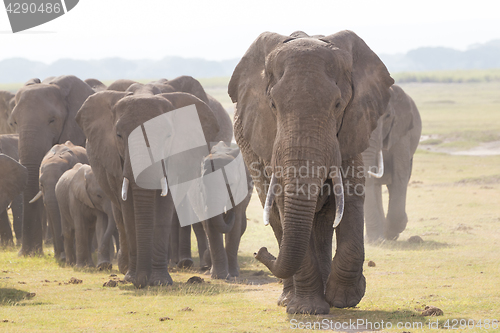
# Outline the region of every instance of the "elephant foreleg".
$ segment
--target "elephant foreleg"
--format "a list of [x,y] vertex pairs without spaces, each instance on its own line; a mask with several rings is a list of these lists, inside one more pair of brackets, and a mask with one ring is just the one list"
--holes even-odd
[[177,264],[178,268],[190,268],[193,264],[192,256],[191,251],[191,225],[179,228],[179,260]]
[[[363,189],[364,185],[364,178],[358,178],[352,177],[344,179],[344,193],[345,203],[343,219],[335,230],[336,236],[336,252],[332,262],[331,272],[326,287],[326,299],[330,305],[341,308],[348,307],[352,307],[358,304],[364,295],[366,284],[363,274],[364,250],[364,243],[363,236],[364,226],[363,209],[364,193]],[[356,157],[354,161],[358,166],[362,165],[361,158]],[[344,162],[342,167],[347,168]]]
[[296,314],[294,313],[311,314],[325,314],[329,313],[329,304],[325,301],[324,287],[319,266],[318,259],[315,254],[314,237],[311,234],[311,241],[302,263],[300,267],[293,277],[294,291],[293,297],[290,298],[287,305],[287,313]]
[[200,267],[205,270],[209,268],[209,266],[206,261],[204,257],[204,255],[208,248],[208,242],[202,223],[196,223],[192,225],[193,230],[196,236],[197,242],[198,251],[200,260]]
[[387,239],[397,239],[400,233],[405,230],[408,220],[405,207],[406,207],[406,202],[407,188],[411,172],[411,159],[410,152],[405,149],[409,144],[409,139],[402,139],[393,149],[393,171],[392,182],[388,184],[389,198],[388,212],[386,220],[385,237]]
[[365,188],[365,199],[364,206],[367,242],[375,242],[384,237],[385,217],[382,199],[382,188],[381,184],[377,183],[373,180],[367,180]]
[[211,226],[210,220],[204,222],[204,227],[208,238],[210,255],[212,264],[211,271],[211,277],[214,279],[225,279],[229,276],[228,267],[228,259],[224,247],[224,243],[223,234],[218,231],[212,224]]
[[91,221],[86,220],[84,216],[79,215],[77,216],[73,216],[73,218],[75,229],[76,260],[76,266],[78,267],[93,266],[91,255],[92,242],[94,237],[94,233],[90,232],[96,228],[90,228],[89,224],[95,224],[95,220]]
[[98,260],[97,267],[101,270],[109,270],[112,268],[111,261],[110,248],[110,244],[112,241],[112,233],[115,226],[114,221],[108,215],[104,213],[100,213],[97,218],[96,227],[96,232],[98,243]]

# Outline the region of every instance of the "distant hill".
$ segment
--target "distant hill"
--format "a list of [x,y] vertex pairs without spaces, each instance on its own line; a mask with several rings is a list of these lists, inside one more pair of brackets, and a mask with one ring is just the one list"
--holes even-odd
[[[24,82],[32,78],[37,77],[42,79],[49,76],[57,76],[67,74],[73,74],[83,79],[90,78],[96,78],[103,81],[124,78],[140,80],[142,79],[172,78],[182,75],[190,75],[197,78],[220,77],[229,77],[240,59],[233,59],[221,61],[213,61],[197,58],[166,57],[160,60],[128,60],[120,58],[109,58],[97,60],[87,60],[62,59],[50,64],[19,58],[6,59],[0,62],[0,83]],[[380,54],[380,57],[384,62],[391,73],[415,71],[482,69],[500,68],[500,40],[494,40],[486,43],[473,45],[466,52],[444,47],[424,47],[412,50],[404,54]]]
[[391,73],[406,71],[422,71],[443,70],[476,69],[485,69],[500,68],[500,39],[481,44],[475,44],[465,51],[461,51],[450,48],[440,47],[423,47],[410,51],[405,54],[388,55],[383,53],[379,55]]
[[109,58],[97,60],[87,60],[62,59],[50,64],[46,64],[21,58],[13,58],[0,61],[0,83],[23,82],[35,77],[42,78],[70,74],[75,75],[83,79],[90,78],[96,78],[103,81],[123,78],[134,79],[144,79],[173,78],[182,75],[189,75],[199,78],[230,76],[239,60],[235,59],[220,61],[213,61],[197,58],[166,57],[160,60],[128,60],[120,58]]

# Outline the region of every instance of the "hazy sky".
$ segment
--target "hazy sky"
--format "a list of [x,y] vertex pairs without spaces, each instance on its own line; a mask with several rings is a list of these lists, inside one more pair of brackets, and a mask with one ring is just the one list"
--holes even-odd
[[51,62],[61,58],[94,59],[117,56],[130,59],[160,59],[168,55],[195,57],[217,60],[241,57],[253,40],[263,31],[272,31],[287,35],[297,30],[302,30],[309,34],[331,34],[344,29],[354,30],[377,53],[402,53],[421,46],[445,46],[464,50],[470,45],[500,38],[500,0],[459,1],[455,0],[374,0],[294,1],[254,0],[250,1],[226,0],[80,0],[79,4],[67,14],[53,21],[21,33],[12,35],[5,10],[0,7],[0,60],[15,57]]

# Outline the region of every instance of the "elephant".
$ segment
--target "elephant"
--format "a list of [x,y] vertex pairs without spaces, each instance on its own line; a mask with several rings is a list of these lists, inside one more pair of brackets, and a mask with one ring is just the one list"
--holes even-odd
[[15,128],[10,127],[9,118],[12,111],[15,106],[15,94],[8,91],[0,91],[0,134],[10,134],[15,133]]
[[19,135],[19,155],[20,163],[28,169],[28,184],[24,192],[24,209],[22,246],[19,252],[20,255],[29,255],[39,253],[43,253],[41,213],[43,206],[42,201],[28,203],[39,191],[39,170],[42,159],[54,144],[70,141],[75,145],[85,146],[85,137],[82,130],[77,125],[75,119],[76,114],[87,97],[95,93],[91,87],[77,77],[69,75],[54,78],[48,82],[36,79],[19,89],[16,95],[16,105],[11,114],[11,122],[16,125]]
[[55,192],[59,204],[62,230],[64,237],[64,248],[66,255],[66,263],[72,265],[76,263],[76,267],[94,266],[91,254],[93,236],[96,232],[98,244],[98,259],[97,268],[109,270],[112,268],[110,250],[113,234],[116,229],[111,203],[100,187],[91,168],[88,164],[76,163],[73,167],[65,172],[60,178],[56,185]]
[[[392,240],[397,239],[399,235],[406,227],[408,219],[405,211],[407,187],[411,174],[414,154],[419,142],[422,128],[422,124],[419,112],[413,100],[398,85],[393,85],[390,90],[391,96],[386,113],[379,119],[377,127],[371,134],[369,148],[362,153],[365,167],[367,171],[365,190],[365,201],[364,205],[367,242],[373,242],[385,239]],[[389,201],[387,217],[385,217],[382,201],[382,187],[385,183],[389,192]]]
[[98,80],[93,78],[90,78],[83,81],[88,84],[95,92],[102,91],[107,89],[107,87],[105,84]]
[[175,211],[170,191],[166,196],[161,196],[159,190],[139,188],[133,177],[128,147],[128,137],[130,132],[146,121],[167,112],[192,104],[196,105],[198,114],[207,142],[214,142],[219,133],[218,121],[213,112],[203,101],[188,93],[170,93],[162,94],[104,91],[89,97],[78,112],[77,121],[87,137],[87,153],[97,179],[103,190],[113,202],[116,214],[115,218],[120,236],[119,270],[126,273],[125,278],[139,288],[149,285],[163,285],[173,283],[167,269],[168,246],[173,215]]
[[[354,32],[345,30],[328,36],[309,36],[303,32],[296,32],[288,36],[267,32],[261,34],[252,44],[237,65],[229,82],[228,93],[236,107],[234,122],[235,138],[251,175],[264,210],[264,224],[270,224],[279,243],[279,253],[276,259],[264,246],[254,256],[277,277],[283,279],[283,291],[278,300],[278,305],[286,305],[288,313],[327,314],[331,306],[342,308],[356,306],[364,296],[366,285],[363,270],[364,255],[363,174],[355,171],[363,167],[361,153],[368,148],[369,138],[381,115],[385,112],[390,96],[390,87],[394,82],[382,61]],[[335,255],[332,260],[332,240],[334,232],[336,237]]]
[[29,201],[30,205],[43,197],[43,202],[47,216],[48,226],[52,232],[53,237],[54,257],[63,261],[65,260],[65,255],[63,239],[63,235],[61,227],[61,220],[58,202],[56,197],[55,188],[59,179],[66,171],[71,169],[76,163],[89,164],[85,148],[73,145],[72,141],[68,141],[62,144],[56,144],[50,149],[44,157],[41,163],[39,175],[39,191],[36,196]]
[[[13,219],[13,228],[15,233],[16,239],[16,245],[20,245],[22,237],[22,225],[23,203],[23,197],[22,193],[15,197],[10,205],[12,211]],[[4,154],[8,156],[17,161],[19,161],[18,152],[18,134],[2,134],[0,137],[0,153]],[[4,220],[8,223],[10,229],[10,223],[7,212],[3,213],[2,211],[1,215]]]
[[[249,191],[242,201],[236,204],[233,192],[230,196],[231,200],[236,205],[227,211],[202,222],[205,231],[208,238],[209,246],[209,257],[207,261],[211,266],[211,277],[214,279],[225,279],[239,276],[238,251],[241,238],[246,229],[247,222],[246,215],[246,210],[251,198],[253,188],[253,184],[248,171],[245,166],[246,178],[246,185],[244,189]],[[204,160],[202,166],[202,176],[206,176],[212,172],[222,168],[233,162],[240,153],[239,148],[230,148],[223,141],[212,148],[211,153]],[[237,188],[238,179],[233,175],[227,173],[228,183],[231,189]]]
[[0,185],[0,211],[2,212],[0,215],[0,239],[1,245],[14,245],[12,231],[7,213],[8,206],[25,188],[27,181],[27,171],[25,167],[20,164],[14,159],[4,154],[0,154],[0,168],[1,172]]
[[135,81],[126,79],[119,79],[110,84],[107,88],[107,90],[115,91],[119,91],[123,92],[127,90],[132,84],[136,83]]

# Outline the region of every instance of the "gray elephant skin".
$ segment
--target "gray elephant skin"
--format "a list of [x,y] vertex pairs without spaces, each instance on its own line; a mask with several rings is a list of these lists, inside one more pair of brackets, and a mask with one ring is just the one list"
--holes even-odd
[[30,200],[30,205],[42,197],[47,217],[48,226],[53,234],[54,257],[64,261],[65,257],[62,228],[61,230],[61,219],[59,211],[59,207],[55,192],[56,185],[60,177],[68,170],[78,163],[89,164],[85,148],[73,145],[70,141],[61,144],[55,144],[46,154],[41,163],[39,175],[39,191],[37,195]]
[[[413,100],[398,85],[392,85],[391,90],[391,96],[386,113],[379,119],[377,127],[370,136],[370,147],[362,153],[367,172],[365,190],[365,204],[364,204],[367,241],[374,242],[385,239],[390,240],[396,240],[400,233],[405,230],[408,220],[405,208],[406,204],[407,187],[411,174],[414,154],[418,145],[422,128],[422,124],[419,112]],[[382,185],[386,185],[389,193],[389,200],[387,216],[385,216],[382,200]]]
[[60,210],[61,222],[64,238],[64,247],[66,255],[66,263],[72,265],[76,263],[76,267],[95,266],[91,257],[93,237],[96,233],[98,245],[97,249],[98,259],[97,268],[107,270],[112,269],[110,249],[113,234],[116,228],[112,211],[111,202],[99,186],[90,166],[86,164],[77,163],[62,175],[56,185],[55,190]]
[[[13,217],[12,225],[15,233],[16,241],[16,245],[20,246],[22,238],[22,228],[23,206],[23,197],[22,193],[15,197],[12,201],[10,205]],[[8,156],[17,161],[19,161],[18,152],[18,134],[2,134],[0,137],[0,153],[4,154]],[[2,229],[4,234],[10,234],[6,237],[10,239],[13,238],[11,231],[10,225],[10,221],[8,216],[7,211],[1,213],[1,219]]]
[[69,141],[76,145],[85,146],[85,137],[82,130],[77,125],[75,119],[76,114],[87,97],[94,93],[90,86],[74,76],[62,76],[48,80],[31,80],[16,93],[16,104],[11,115],[11,121],[17,128],[19,135],[19,156],[20,162],[28,171],[28,184],[24,192],[24,206],[22,246],[19,255],[29,255],[37,253],[43,253],[42,240],[42,225],[41,221],[43,202],[39,200],[31,204],[28,203],[39,191],[39,170],[42,159],[54,144],[62,143]]
[[[206,260],[211,266],[211,277],[215,279],[225,279],[239,276],[238,251],[241,238],[245,231],[247,223],[246,212],[247,207],[250,201],[253,189],[253,184],[248,170],[245,170],[247,176],[246,181],[248,193],[244,200],[240,202],[226,212],[201,222],[208,238],[209,246],[209,253],[210,257]],[[221,142],[213,147],[210,155],[206,157],[202,165],[202,176],[205,176],[233,162],[240,153],[239,148],[230,148],[223,142]],[[228,175],[228,185],[232,188],[236,188],[240,179],[234,179],[234,176]],[[231,193],[230,197],[234,203],[234,200]],[[211,193],[213,196],[218,194]],[[212,172],[212,165],[214,168]]]
[[0,91],[0,134],[10,134],[15,133],[15,128],[11,127],[9,121],[10,116],[15,105],[15,94],[7,91]]
[[12,230],[10,226],[10,222],[7,215],[7,210],[8,206],[24,189],[27,183],[27,170],[14,159],[4,154],[0,154],[0,168],[1,172],[0,183],[0,241],[1,245],[14,245],[13,240]]
[[[378,119],[386,110],[390,95],[390,87],[394,83],[381,59],[352,31],[343,31],[329,36],[310,36],[300,31],[288,36],[267,32],[260,35],[249,48],[236,67],[229,84],[228,92],[236,106],[234,129],[236,139],[251,174],[265,212],[279,244],[279,253],[276,259],[264,246],[255,255],[275,276],[283,279],[284,288],[277,304],[287,305],[287,313],[301,313],[328,314],[330,306],[342,308],[356,306],[365,294],[366,283],[363,275],[364,239],[363,193],[354,190],[364,185],[364,177],[357,174],[338,172],[346,169],[363,167],[361,153],[368,148],[370,134],[376,127]],[[332,240],[334,232],[336,236],[336,250],[332,261]]]
[[[115,218],[120,236],[119,268],[122,273],[126,272],[125,278],[139,288],[151,285],[160,285],[171,284],[172,280],[167,269],[168,250],[174,207],[170,191],[167,196],[160,196],[160,190],[141,189],[135,182],[132,172],[130,158],[128,154],[128,137],[130,132],[148,120],[170,111],[195,103],[207,143],[214,142],[219,137],[219,123],[214,113],[205,102],[191,94],[181,92],[171,93],[160,93],[163,83],[156,83],[157,87],[146,87],[127,92],[103,91],[89,97],[78,113],[77,121],[87,137],[87,153],[97,179],[104,192],[109,196],[114,205]],[[189,91],[189,84],[183,87]]]

